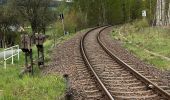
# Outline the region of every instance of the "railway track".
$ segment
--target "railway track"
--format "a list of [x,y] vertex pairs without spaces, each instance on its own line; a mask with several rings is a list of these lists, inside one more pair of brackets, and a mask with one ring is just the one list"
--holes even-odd
[[[93,94],[102,94],[102,99],[106,100],[110,100],[119,99],[117,100],[126,99],[132,100],[136,99],[143,100],[143,99],[148,100],[158,100],[162,99],[163,100],[168,100],[170,97],[170,93],[169,95],[166,91],[159,87],[147,78],[145,77],[137,71],[132,68],[116,56],[108,49],[106,47],[102,42],[100,38],[100,33],[104,32],[106,30],[110,30],[112,29],[108,27],[110,26],[106,26],[102,27],[98,27],[91,30],[86,33],[81,40],[80,45],[80,49],[83,59],[85,63],[88,68],[80,68],[80,73],[83,72],[88,73],[88,70],[90,70],[90,76],[87,77],[93,77],[90,79],[94,79],[92,83],[94,84],[92,85],[88,84],[89,87],[94,85],[100,89],[98,90],[90,91],[89,95],[90,99],[96,99],[100,100],[100,96],[94,97],[97,96]],[[88,75],[84,75],[83,78],[84,78]],[[89,80],[88,82],[92,81],[93,80]]]

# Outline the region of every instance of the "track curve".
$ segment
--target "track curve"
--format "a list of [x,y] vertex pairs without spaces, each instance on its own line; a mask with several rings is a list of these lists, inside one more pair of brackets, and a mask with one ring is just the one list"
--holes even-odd
[[100,87],[102,91],[102,93],[107,97],[105,98],[109,100],[120,99],[131,99],[158,100],[163,99],[168,100],[170,96],[167,92],[157,86],[149,80],[133,69],[125,63],[124,63],[117,57],[105,47],[100,38],[100,34],[105,30],[109,29],[110,26],[105,26],[101,27],[97,27],[89,31],[85,34],[81,40],[80,45],[80,50],[85,63],[88,67],[88,68],[93,75],[96,81],[96,82]]
[[110,93],[106,88],[105,86],[96,73],[93,68],[89,61],[88,57],[87,57],[84,45],[85,37],[91,32],[99,28],[100,28],[102,27],[97,27],[89,31],[85,34],[81,40],[80,45],[80,49],[81,53],[86,65],[89,67],[95,78],[103,91],[104,95],[105,93],[106,98],[110,100],[114,100],[114,99]]
[[135,76],[145,84],[146,84],[146,86],[154,91],[155,91],[160,95],[164,97],[164,98],[168,100],[169,98],[170,100],[170,94],[166,91],[153,82],[151,81],[140,73],[134,69],[118,57],[114,54],[105,46],[100,37],[103,30],[102,30],[98,33],[97,38],[98,42],[103,49],[110,57],[123,66],[128,70]]

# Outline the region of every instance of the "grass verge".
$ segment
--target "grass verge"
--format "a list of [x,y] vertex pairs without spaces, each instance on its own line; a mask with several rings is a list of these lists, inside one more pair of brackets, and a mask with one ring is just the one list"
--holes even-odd
[[4,50],[3,48],[0,48],[0,52]]
[[[24,63],[24,55],[22,52],[20,56],[20,61],[14,60],[15,65],[10,65],[11,61],[9,60],[7,65],[7,69],[4,69],[3,67],[3,63],[0,64],[0,100],[55,100],[62,96],[65,90],[65,84],[64,80],[61,76],[55,75],[42,75],[40,70],[36,67],[38,66],[34,66],[34,76],[26,75],[23,76],[23,78],[20,78],[19,75],[20,72],[23,67]],[[44,44],[45,50],[45,55],[46,62],[47,64],[50,59],[50,55],[52,51],[52,44],[54,43],[52,39],[48,39]],[[56,44],[60,44],[74,36],[74,34],[70,34],[70,35],[63,36],[56,40]],[[37,57],[36,48],[34,45],[33,50],[33,58],[36,59]]]
[[[170,38],[169,33],[170,29],[157,27],[146,27],[138,28],[135,23],[130,23],[132,24],[126,24],[125,26],[121,26],[113,29],[115,30],[112,34],[113,38],[119,40],[123,41],[123,44],[125,48],[132,52],[138,57],[147,62],[153,65],[162,70],[170,70],[170,62],[168,59],[164,59],[164,57],[170,58]],[[146,50],[150,51],[154,53],[163,56],[161,57],[154,55],[148,52],[146,52]]]

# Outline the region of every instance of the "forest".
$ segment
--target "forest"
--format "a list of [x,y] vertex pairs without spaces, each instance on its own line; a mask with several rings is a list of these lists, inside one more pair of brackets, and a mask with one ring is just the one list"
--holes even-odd
[[[50,7],[53,0],[7,0],[7,3],[0,5],[0,47],[6,47],[11,46],[17,43],[19,43],[18,38],[21,33],[17,29],[29,27],[32,29],[30,34],[34,34],[38,32],[41,32],[45,34],[46,30],[51,26],[57,30],[56,34],[62,34],[62,27],[58,16],[60,13],[64,13],[66,30],[69,31],[79,30],[84,28],[91,27],[108,24],[113,25],[128,23],[135,21],[135,20],[146,19],[146,20],[150,26],[170,26],[170,0],[103,0],[75,0],[68,6],[65,2],[59,3],[54,7]],[[146,12],[146,17],[142,17],[142,12],[144,9]]]

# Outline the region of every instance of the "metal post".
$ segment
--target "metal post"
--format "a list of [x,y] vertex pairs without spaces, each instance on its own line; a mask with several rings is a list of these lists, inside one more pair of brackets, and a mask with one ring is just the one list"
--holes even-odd
[[6,70],[6,54],[4,49],[4,67]]
[[42,54],[43,66],[44,68],[44,47],[42,45]]
[[14,55],[13,48],[12,46],[12,65],[14,63],[13,58]]
[[28,67],[28,63],[27,56],[28,55],[26,51],[25,54],[25,66]]
[[63,28],[64,34],[65,36],[65,28],[64,23],[64,19],[62,19]]
[[40,57],[40,51],[38,46],[37,45],[38,56],[38,67],[40,67],[40,62],[39,64],[40,60],[39,59],[40,59],[39,55]]
[[18,62],[19,60],[19,53],[20,55],[19,51],[20,53],[19,48],[19,44],[18,47]]
[[30,54],[31,66],[31,73],[33,76],[33,61],[32,54],[33,56],[32,48],[29,53]]
[[123,0],[122,8],[123,12],[123,18],[124,22],[123,29],[123,33],[125,33],[126,29],[126,13],[125,9],[126,11],[125,5],[126,7],[125,0]]

